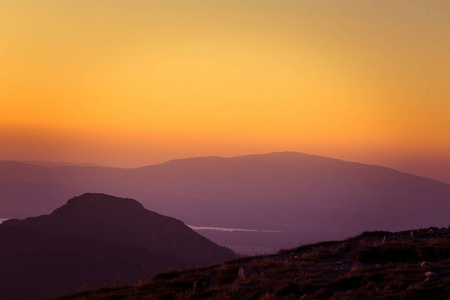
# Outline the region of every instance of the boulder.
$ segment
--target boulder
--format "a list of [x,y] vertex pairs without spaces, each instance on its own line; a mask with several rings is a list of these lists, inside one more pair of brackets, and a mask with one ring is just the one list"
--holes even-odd
[[437,273],[433,272],[429,272],[431,271],[425,273],[426,278],[425,280],[426,282],[440,278],[439,277],[439,275]]
[[242,266],[239,268],[238,275],[239,279],[246,279],[250,277],[254,274],[256,273],[254,269],[252,267],[248,266]]
[[427,261],[422,261],[420,264],[421,267],[432,266],[437,266],[438,264],[439,263],[435,263]]

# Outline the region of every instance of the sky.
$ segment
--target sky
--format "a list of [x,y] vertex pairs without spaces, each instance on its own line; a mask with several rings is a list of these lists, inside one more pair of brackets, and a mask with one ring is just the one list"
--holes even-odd
[[325,1],[271,0],[1,0],[0,5],[0,159],[87,162],[119,167],[134,167],[157,163],[176,158],[215,155],[229,157],[243,154],[294,151],[386,166],[450,183],[450,1],[424,0]]

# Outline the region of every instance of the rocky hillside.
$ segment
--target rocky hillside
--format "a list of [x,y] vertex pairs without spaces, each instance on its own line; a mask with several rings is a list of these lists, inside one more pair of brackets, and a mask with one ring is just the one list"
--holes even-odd
[[428,228],[394,233],[388,232],[366,232],[356,237],[337,242],[325,242],[282,251],[274,255],[241,258],[206,268],[195,268],[177,272],[161,273],[146,281],[142,281],[130,286],[72,294],[61,299],[104,299],[108,298],[121,299],[448,299],[450,295],[450,230],[445,228]]

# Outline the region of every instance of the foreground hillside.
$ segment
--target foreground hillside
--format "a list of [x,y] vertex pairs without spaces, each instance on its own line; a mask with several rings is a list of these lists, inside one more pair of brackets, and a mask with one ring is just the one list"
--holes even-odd
[[394,233],[386,232],[367,232],[353,238],[338,242],[325,242],[280,252],[274,255],[241,258],[211,267],[189,269],[177,272],[161,273],[146,281],[142,281],[131,286],[93,291],[70,295],[61,299],[241,299],[429,299],[448,299],[450,295],[450,229],[429,228]]
[[91,288],[116,284],[128,284],[149,276],[158,270],[179,267],[209,265],[227,260],[234,256],[233,252],[210,241],[195,232],[178,220],[147,210],[138,202],[132,199],[125,199],[102,194],[84,194],[69,200],[66,204],[47,215],[19,220],[9,220],[0,225],[0,299],[32,299],[45,296],[57,296],[77,290],[82,286]]

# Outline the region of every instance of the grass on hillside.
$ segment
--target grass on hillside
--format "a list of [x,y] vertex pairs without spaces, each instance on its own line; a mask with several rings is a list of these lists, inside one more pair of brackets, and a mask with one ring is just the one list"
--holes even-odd
[[[61,299],[251,299],[450,299],[450,230],[446,229],[431,228],[397,233],[381,232],[371,232],[340,242],[325,242],[282,251],[274,255],[239,258],[219,265],[203,268],[194,268],[157,274],[153,278],[139,282],[131,286],[84,292],[67,296]],[[255,274],[243,280],[238,277],[239,267],[248,266],[254,269]]]

